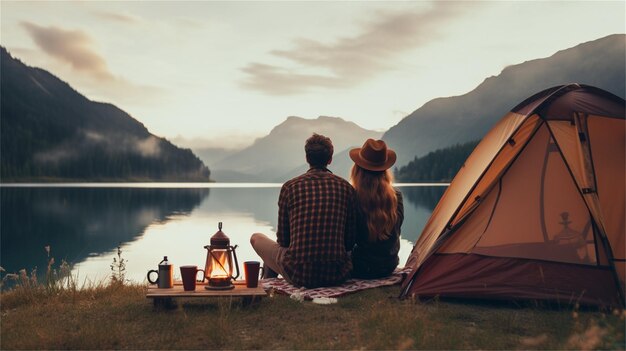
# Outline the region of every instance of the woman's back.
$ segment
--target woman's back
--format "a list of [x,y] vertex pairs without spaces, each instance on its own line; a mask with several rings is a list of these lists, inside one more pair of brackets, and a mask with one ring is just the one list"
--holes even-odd
[[393,176],[389,168],[395,163],[396,157],[395,152],[387,147],[384,141],[368,139],[362,147],[350,150],[350,157],[355,163],[352,169],[351,182],[357,194],[358,208],[356,243],[352,253],[353,269],[353,276],[361,278],[377,278],[391,274],[398,264],[399,239],[401,226],[403,221],[403,206],[401,193],[392,186]]
[[360,208],[358,212],[357,222],[356,245],[353,250],[352,255],[353,271],[352,276],[357,278],[372,279],[387,276],[392,273],[399,263],[398,253],[400,246],[400,242],[401,226],[403,222],[403,202],[401,192],[396,190],[397,202],[397,207],[396,211],[397,217],[396,222],[390,234],[386,239],[373,241],[368,240],[371,235],[367,226],[367,215]]

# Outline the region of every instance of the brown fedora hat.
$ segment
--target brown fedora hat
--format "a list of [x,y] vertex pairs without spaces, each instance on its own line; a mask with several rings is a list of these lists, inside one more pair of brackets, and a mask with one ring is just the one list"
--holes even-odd
[[386,143],[381,140],[367,139],[361,148],[356,148],[349,151],[350,157],[359,167],[372,171],[383,171],[390,168],[396,162],[396,153],[392,149],[388,149]]

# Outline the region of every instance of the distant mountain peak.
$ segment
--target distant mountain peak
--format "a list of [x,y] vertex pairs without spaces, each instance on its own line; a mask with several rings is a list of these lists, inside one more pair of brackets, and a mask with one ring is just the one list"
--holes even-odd
[[348,123],[352,123],[340,117],[332,116],[326,116],[322,115],[315,118],[306,118],[298,116],[288,116],[284,122],[282,123],[291,122],[289,123],[300,122],[304,122],[313,123],[316,121],[327,122]]
[[328,133],[337,128],[341,130],[347,128],[361,131],[376,132],[374,131],[369,131],[359,126],[355,123],[344,119],[340,117],[320,116],[311,119],[295,116],[289,116],[281,123],[277,125],[270,131],[270,135],[276,135],[282,133],[292,134],[294,133],[299,134],[306,133],[310,134],[315,133],[321,134]]
[[288,116],[286,120],[285,121],[285,122],[290,121],[296,121],[305,120],[305,118],[297,116]]
[[[223,174],[236,172],[240,175],[248,175],[247,181],[267,181],[288,180],[283,177],[293,170],[298,169],[305,163],[304,146],[306,139],[314,133],[322,134],[332,139],[336,156],[350,146],[360,145],[368,138],[380,138],[383,132],[364,129],[353,122],[347,121],[340,117],[322,116],[313,119],[309,119],[296,116],[288,116],[285,121],[274,127],[267,136],[259,138],[250,146],[215,163],[212,168]],[[218,182],[224,180],[217,178]]]
[[325,116],[321,115],[323,116],[318,116],[317,120],[320,120],[325,121],[323,120],[331,121],[335,121],[340,122],[338,121],[345,122],[350,122],[340,117],[332,116]]

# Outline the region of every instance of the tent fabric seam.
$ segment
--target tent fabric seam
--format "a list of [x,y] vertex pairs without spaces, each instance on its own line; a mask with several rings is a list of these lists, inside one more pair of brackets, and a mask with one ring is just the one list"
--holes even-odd
[[[495,200],[488,222],[483,231],[476,242],[472,245],[472,249],[474,249],[478,243],[482,238],[487,231],[491,223],[495,213],[500,197],[502,193],[502,176],[501,176],[497,183],[498,185],[498,193]],[[492,188],[491,191],[493,190]]]
[[[548,141],[544,155],[542,169],[541,167],[540,193],[539,198],[542,200],[539,204],[539,209],[541,229],[543,238],[546,243],[549,239],[545,222],[545,204],[543,200],[545,197],[545,185],[546,171],[550,155],[551,150],[551,141],[553,141],[556,146],[556,139],[555,141],[546,122],[549,137]],[[561,153],[561,151],[557,146],[557,150]]]

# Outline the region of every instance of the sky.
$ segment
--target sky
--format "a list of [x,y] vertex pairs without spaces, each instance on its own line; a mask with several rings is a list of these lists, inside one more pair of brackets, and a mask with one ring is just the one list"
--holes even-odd
[[309,118],[333,116],[352,121],[364,128],[385,131],[432,98],[461,95],[472,90],[488,77],[497,75],[507,66],[538,58],[549,57],[558,51],[613,34],[626,32],[626,2],[574,1],[379,1],[228,1],[61,1],[17,2],[1,0],[0,5],[0,43],[13,55],[29,65],[44,68],[68,83],[91,100],[113,103],[141,122],[154,134],[188,147],[217,147],[238,148],[250,144],[290,116]]

